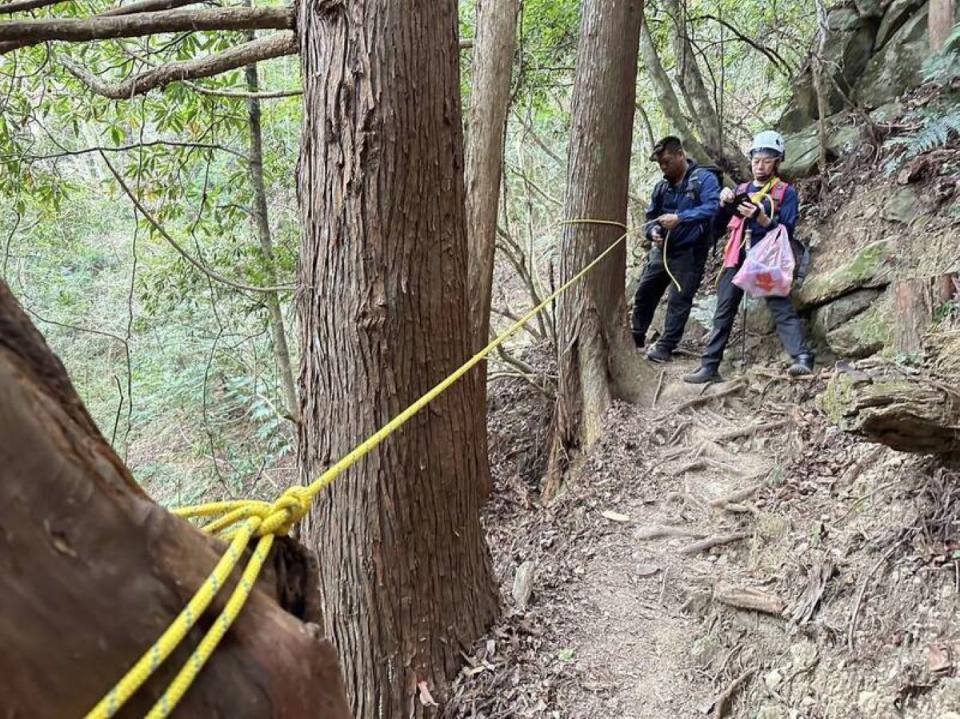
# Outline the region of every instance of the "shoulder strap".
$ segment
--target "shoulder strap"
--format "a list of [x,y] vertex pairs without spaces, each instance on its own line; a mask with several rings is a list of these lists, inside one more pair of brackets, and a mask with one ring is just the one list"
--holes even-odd
[[652,200],[655,207],[662,202],[662,198],[666,190],[668,184],[666,179],[660,179],[655,186],[653,191]]
[[771,190],[770,195],[776,202],[778,206],[782,204],[786,193],[790,185],[782,180],[778,180],[778,181]]

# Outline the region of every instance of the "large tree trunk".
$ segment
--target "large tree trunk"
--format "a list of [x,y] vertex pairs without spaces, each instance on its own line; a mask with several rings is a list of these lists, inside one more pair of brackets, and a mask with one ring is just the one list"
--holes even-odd
[[930,46],[932,52],[940,52],[956,21],[956,0],[930,0],[928,23]]
[[466,154],[466,181],[467,233],[469,249],[468,280],[473,349],[478,350],[487,344],[489,337],[491,297],[497,217],[507,112],[509,107],[511,71],[516,44],[516,35],[519,0],[477,0],[476,38],[473,50],[473,83],[468,120]]
[[[199,532],[153,503],[138,486],[93,423],[55,356],[0,280],[0,631],[3,716],[57,719],[82,716],[95,705],[181,611],[226,548],[224,544]],[[349,716],[332,647],[302,620],[315,618],[314,568],[297,546],[285,541],[276,544],[271,567],[217,651],[184,698],[178,715],[238,717],[331,717],[345,719]],[[221,596],[201,619],[182,646],[120,712],[120,716],[143,716],[158,698],[223,606]]]
[[[300,3],[299,20],[305,111],[298,178],[303,234],[300,259],[302,340],[300,466],[307,481],[393,417],[469,356],[463,145],[459,92],[456,0],[427,2],[373,0],[327,1]],[[322,495],[306,527],[307,542],[321,551],[320,583],[324,631],[335,637],[355,717],[387,719],[422,715],[430,693],[440,699],[448,678],[460,668],[460,649],[474,641],[495,618],[498,601],[479,519],[480,486],[489,481],[478,374],[472,372],[341,477]]]
[[[271,286],[278,285],[276,267],[263,172],[263,155],[260,100],[255,96],[259,91],[257,64],[252,64],[245,67],[246,90],[252,95],[248,98],[249,154],[249,172],[253,189],[253,215],[263,258],[265,284]],[[263,294],[269,313],[269,322],[283,395],[286,414],[293,420],[297,420],[299,411],[291,360],[278,291]],[[248,37],[252,41],[255,34],[251,32]]]
[[[583,4],[573,101],[564,215],[569,219],[597,219],[625,223],[634,108],[638,44],[643,8],[641,0],[588,0]],[[638,379],[642,371],[626,331],[624,289],[627,244],[623,242],[596,268],[564,294],[560,302],[558,340],[560,377],[550,461],[544,493],[549,497],[557,491],[570,448],[590,446],[600,435],[602,415],[614,397],[634,397],[639,394]],[[564,229],[561,275],[564,283],[615,241],[624,231],[611,225],[569,224]]]

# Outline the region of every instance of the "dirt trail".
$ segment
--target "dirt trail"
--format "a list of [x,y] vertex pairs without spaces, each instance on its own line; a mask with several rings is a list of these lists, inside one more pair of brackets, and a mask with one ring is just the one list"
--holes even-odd
[[[477,665],[458,682],[455,717],[623,717],[633,719],[720,717],[769,719],[900,718],[960,719],[960,552],[960,473],[851,439],[825,425],[812,400],[823,384],[818,378],[793,381],[764,370],[706,389],[684,385],[679,379],[694,363],[680,360],[665,366],[662,391],[654,408],[618,405],[608,414],[606,438],[581,461],[570,489],[549,508],[539,507],[530,484],[537,473],[537,445],[521,438],[542,411],[542,398],[506,396],[492,424],[499,491],[488,524],[509,616],[469,658]],[[525,561],[537,567],[526,607],[511,597],[517,568]],[[695,547],[703,538],[724,540],[709,549]]]

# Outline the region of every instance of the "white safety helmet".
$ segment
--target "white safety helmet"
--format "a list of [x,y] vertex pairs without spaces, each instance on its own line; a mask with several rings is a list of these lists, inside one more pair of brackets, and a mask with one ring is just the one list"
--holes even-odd
[[783,136],[778,132],[771,130],[761,132],[754,137],[749,153],[751,157],[755,152],[762,151],[774,152],[779,155],[782,160],[785,156],[785,144]]

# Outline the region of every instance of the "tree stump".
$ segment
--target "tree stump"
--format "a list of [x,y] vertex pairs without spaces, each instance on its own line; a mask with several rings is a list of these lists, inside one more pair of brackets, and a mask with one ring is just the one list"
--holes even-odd
[[[58,361],[0,280],[0,645],[3,716],[60,718],[84,716],[123,675],[179,613],[224,551],[225,543],[205,535],[155,504],[141,489],[97,429]],[[246,607],[177,709],[178,717],[317,717],[345,719],[349,716],[334,650],[306,620],[315,619],[316,572],[305,553],[292,543],[282,541],[272,555],[272,568],[251,595]],[[142,717],[162,693],[223,606],[231,587],[226,587],[181,646],[118,715]]]

